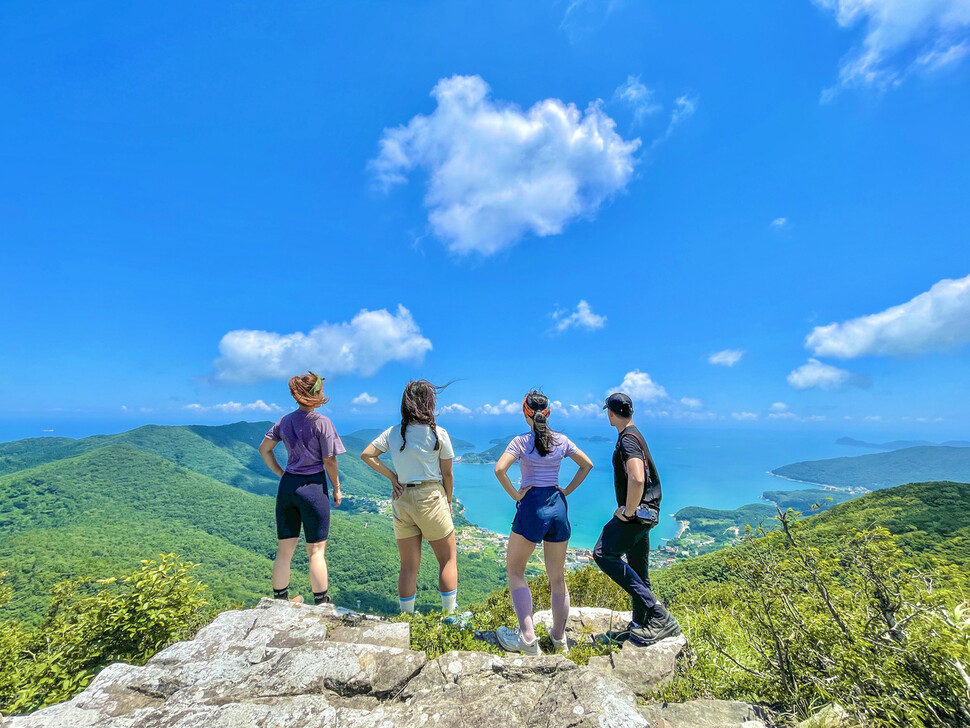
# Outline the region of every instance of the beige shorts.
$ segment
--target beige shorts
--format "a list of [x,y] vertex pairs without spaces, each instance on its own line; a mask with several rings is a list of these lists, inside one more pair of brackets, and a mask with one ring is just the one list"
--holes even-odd
[[450,507],[441,481],[435,480],[428,480],[412,487],[405,487],[401,496],[392,502],[393,521],[395,538],[401,539],[420,536],[429,541],[436,541],[446,537],[453,532],[454,528]]

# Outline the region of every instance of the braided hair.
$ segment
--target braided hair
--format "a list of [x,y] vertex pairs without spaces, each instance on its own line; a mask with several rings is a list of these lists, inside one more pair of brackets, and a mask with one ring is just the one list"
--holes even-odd
[[534,440],[533,451],[538,451],[541,456],[545,456],[554,449],[556,443],[555,432],[548,428],[549,404],[549,398],[538,390],[533,390],[526,395],[523,401],[523,413],[533,420],[533,428]]
[[436,395],[440,388],[423,379],[410,381],[404,391],[401,403],[401,428],[402,444],[400,450],[404,450],[406,446],[406,430],[408,425],[413,423],[429,425],[436,441],[433,450],[438,451],[440,446],[435,419]]

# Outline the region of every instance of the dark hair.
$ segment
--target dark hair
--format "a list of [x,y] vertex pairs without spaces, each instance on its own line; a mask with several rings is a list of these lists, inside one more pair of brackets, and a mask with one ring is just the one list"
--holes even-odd
[[[534,445],[533,450],[537,450],[541,456],[545,456],[554,449],[556,441],[555,432],[548,428],[547,417],[549,410],[549,398],[540,391],[534,390],[525,395],[523,412],[533,420]],[[528,410],[532,411],[530,415]]]
[[401,403],[401,428],[402,444],[400,450],[404,450],[406,446],[406,429],[409,424],[415,423],[429,425],[435,438],[434,450],[438,450],[440,446],[435,419],[436,396],[438,391],[444,387],[437,387],[428,381],[423,379],[410,381],[404,390]]

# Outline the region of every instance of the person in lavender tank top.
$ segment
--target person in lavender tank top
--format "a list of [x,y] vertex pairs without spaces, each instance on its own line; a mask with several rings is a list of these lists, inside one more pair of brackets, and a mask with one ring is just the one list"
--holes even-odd
[[[583,481],[593,467],[592,461],[565,436],[548,428],[549,400],[542,392],[531,391],[524,398],[522,407],[524,416],[532,431],[513,439],[495,466],[495,474],[505,490],[518,504],[510,535],[507,554],[507,572],[512,599],[519,625],[517,629],[498,627],[497,638],[504,649],[531,655],[540,655],[538,639],[535,634],[532,616],[532,596],[525,578],[526,566],[538,543],[542,542],[546,571],[550,584],[553,625],[550,635],[555,650],[566,649],[565,628],[569,610],[569,596],[565,581],[564,568],[568,540],[571,533],[566,502],[568,497]],[[580,467],[565,488],[559,488],[559,471],[562,460],[568,457]],[[516,460],[520,465],[521,487],[516,489],[508,477],[507,471]]]
[[[272,584],[275,599],[288,599],[291,560],[297,547],[302,525],[309,561],[309,574],[315,605],[330,602],[328,575],[325,553],[330,523],[330,495],[328,489],[328,478],[333,487],[334,505],[338,507],[342,500],[336,456],[346,451],[330,419],[316,412],[328,399],[323,393],[323,378],[309,371],[306,375],[292,377],[289,381],[290,392],[298,404],[298,409],[282,417],[266,434],[258,450],[269,468],[280,478],[276,504],[276,518],[278,549],[273,568]],[[285,471],[280,467],[273,450],[281,440],[287,450],[287,466]],[[293,601],[303,601],[298,595]]]

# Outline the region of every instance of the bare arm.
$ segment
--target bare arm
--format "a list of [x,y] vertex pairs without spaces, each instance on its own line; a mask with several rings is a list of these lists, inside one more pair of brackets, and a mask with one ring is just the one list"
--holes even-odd
[[269,468],[276,476],[281,477],[284,472],[277,461],[274,449],[280,440],[273,440],[265,437],[259,446],[258,451],[264,461]]
[[397,475],[380,460],[380,455],[384,453],[372,444],[369,444],[361,454],[361,460],[376,472],[388,479],[392,486],[392,499],[397,499],[403,491],[403,487],[398,480]]
[[333,495],[335,508],[341,505],[342,499],[336,455],[323,458],[323,464],[329,480],[333,487]]
[[580,467],[570,482],[565,488],[561,490],[564,496],[567,496],[577,489],[587,476],[593,467],[593,464],[589,457],[582,451],[578,449],[568,457]]
[[626,462],[627,476],[627,492],[626,503],[622,509],[616,509],[623,512],[621,518],[625,515],[628,519],[633,517],[643,495],[645,483],[645,475],[644,460],[637,458],[631,458]]
[[454,477],[453,470],[453,458],[439,459],[442,478],[442,483],[450,507],[452,506],[453,500]]
[[494,471],[497,478],[505,490],[514,501],[519,501],[532,486],[529,485],[517,490],[511,482],[506,472],[516,460],[514,456],[508,453],[503,453],[496,465]]

